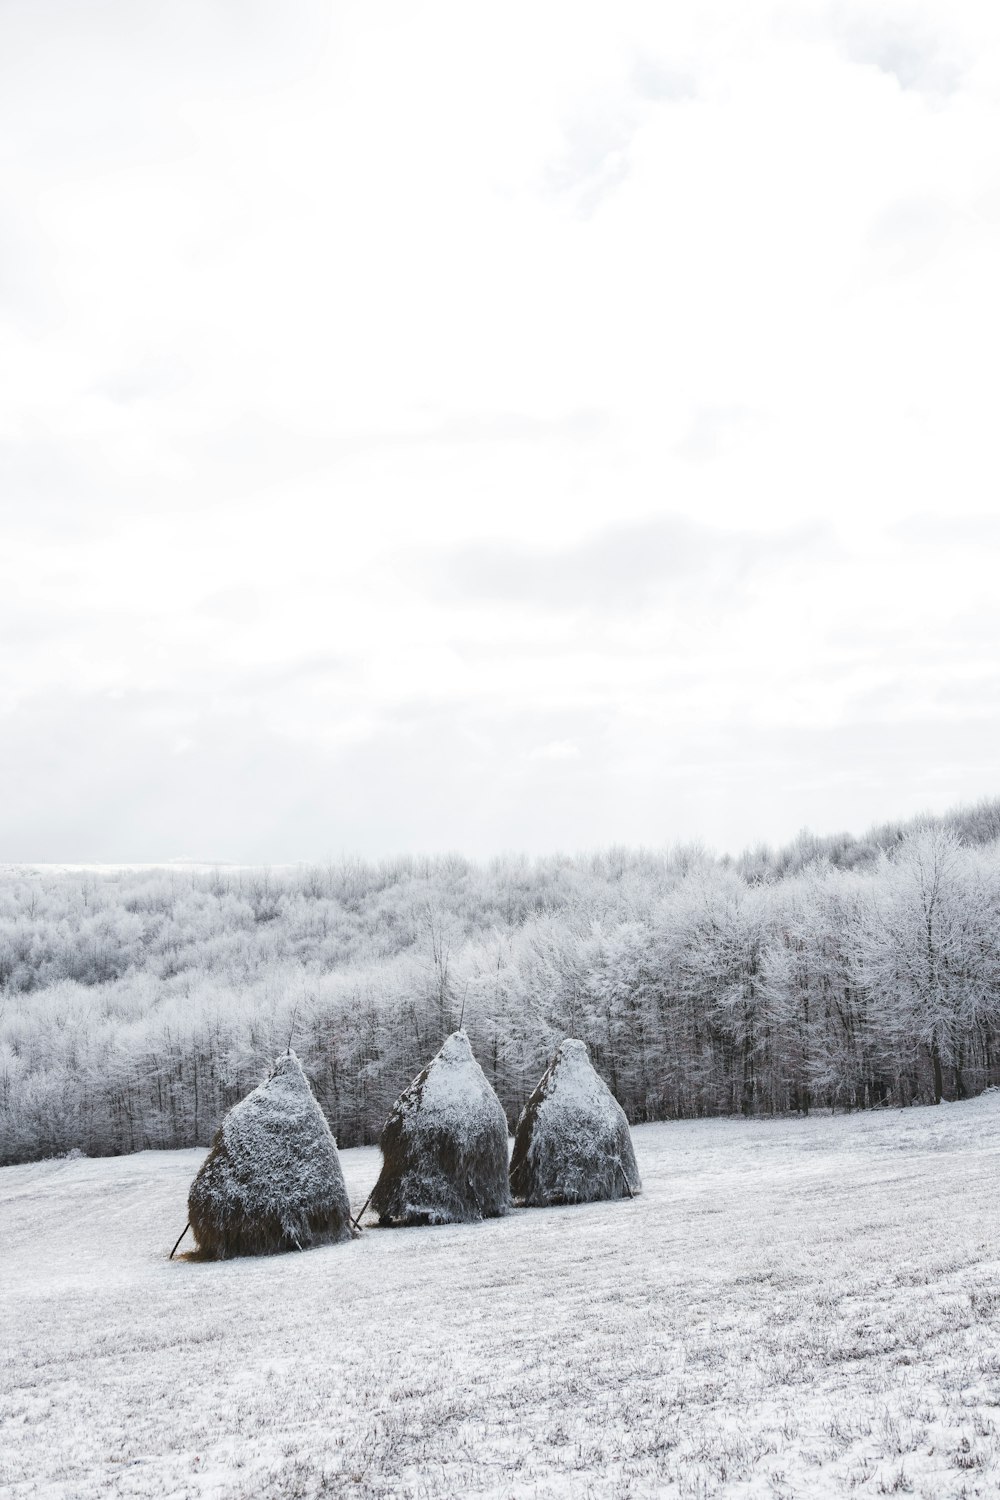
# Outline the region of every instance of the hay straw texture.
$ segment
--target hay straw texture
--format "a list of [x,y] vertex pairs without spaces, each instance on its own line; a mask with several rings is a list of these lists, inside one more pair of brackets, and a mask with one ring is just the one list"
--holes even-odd
[[473,1055],[464,1030],[450,1035],[436,1056],[396,1101],[380,1136],[383,1164],[371,1203],[382,1223],[399,1226],[469,1222],[508,1214],[511,1204],[508,1178],[508,1130],[503,1109]]
[[335,1141],[294,1052],[277,1058],[270,1077],[228,1112],[190,1189],[188,1204],[190,1223],[202,1255],[213,1258],[269,1254],[352,1238],[348,1196]]
[[521,1114],[516,1129],[510,1171],[512,1197],[525,1206],[546,1206],[621,1198],[642,1191],[629,1126],[623,1110],[591,1064],[585,1043],[578,1040],[564,1040]]

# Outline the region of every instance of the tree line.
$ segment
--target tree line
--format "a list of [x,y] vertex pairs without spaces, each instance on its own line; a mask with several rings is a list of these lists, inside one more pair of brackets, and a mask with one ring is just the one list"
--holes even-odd
[[226,1109],[260,1080],[276,1053],[293,1045],[342,1146],[373,1142],[395,1097],[453,1029],[462,1023],[512,1125],[560,1039],[580,1036],[632,1122],[720,1114],[855,1109],[966,1097],[1000,1082],[1000,802],[873,831],[863,839],[801,837],[783,850],[755,849],[733,860],[690,848],[473,864],[456,856],[277,870],[0,871],[0,1164],[80,1151],[94,1155],[207,1144]]

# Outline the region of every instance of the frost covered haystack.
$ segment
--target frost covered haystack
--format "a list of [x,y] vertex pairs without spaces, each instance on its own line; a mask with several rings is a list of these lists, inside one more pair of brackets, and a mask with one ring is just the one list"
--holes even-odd
[[510,1170],[512,1197],[526,1206],[546,1206],[621,1198],[642,1191],[629,1126],[623,1110],[591,1064],[585,1044],[578,1040],[564,1040],[521,1114],[516,1128]]
[[188,1204],[190,1224],[202,1255],[213,1258],[268,1254],[347,1240],[352,1238],[349,1200],[334,1139],[294,1052],[278,1057],[268,1078],[228,1112],[190,1189]]
[[462,1029],[449,1036],[439,1052],[396,1101],[380,1136],[384,1165],[370,1200],[382,1223],[399,1226],[469,1222],[508,1214],[511,1204],[508,1176],[508,1132],[504,1110],[474,1057],[466,1033]]

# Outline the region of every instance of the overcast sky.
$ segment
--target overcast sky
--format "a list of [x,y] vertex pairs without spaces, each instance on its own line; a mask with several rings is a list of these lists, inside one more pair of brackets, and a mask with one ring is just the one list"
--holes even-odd
[[678,0],[674,3],[313,3],[309,0],[0,0],[0,859],[310,861],[345,852],[550,850],[699,839],[720,849],[867,824],[1000,792],[1000,390],[1000,9],[995,4]]

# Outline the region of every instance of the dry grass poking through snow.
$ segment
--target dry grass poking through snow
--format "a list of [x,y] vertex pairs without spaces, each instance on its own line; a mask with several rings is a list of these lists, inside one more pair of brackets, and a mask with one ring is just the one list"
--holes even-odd
[[[55,1497],[378,1497],[677,1497],[996,1496],[1000,1483],[1000,1095],[964,1104],[847,1118],[768,1122],[711,1121],[644,1127],[634,1133],[645,1193],[634,1201],[518,1213],[480,1226],[369,1232],[361,1242],[266,1260],[210,1264],[166,1263],[201,1152],[153,1153],[111,1160],[44,1163],[0,1171],[0,1314],[5,1344],[0,1404],[0,1495]],[[378,1170],[376,1152],[342,1153],[353,1204],[363,1202]]]

